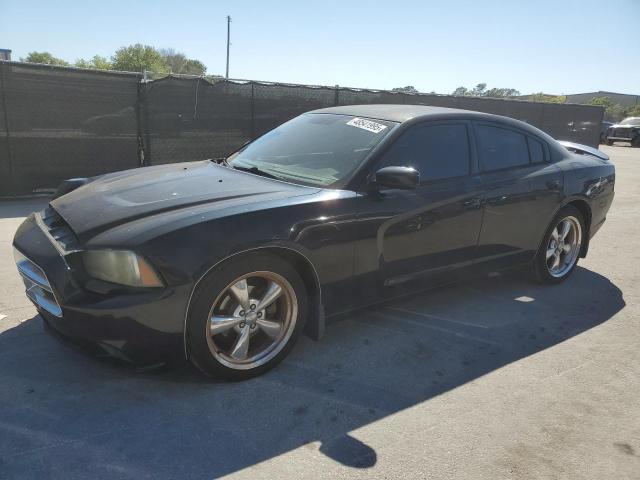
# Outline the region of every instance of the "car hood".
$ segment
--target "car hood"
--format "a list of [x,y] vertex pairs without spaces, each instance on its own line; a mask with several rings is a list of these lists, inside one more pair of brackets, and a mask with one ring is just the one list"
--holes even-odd
[[49,203],[59,213],[81,241],[94,234],[120,224],[154,214],[210,203],[213,208],[223,208],[225,203],[243,201],[249,203],[264,202],[284,197],[290,197],[315,193],[320,189],[291,184],[228,168],[206,161],[175,164],[141,168],[105,175]]

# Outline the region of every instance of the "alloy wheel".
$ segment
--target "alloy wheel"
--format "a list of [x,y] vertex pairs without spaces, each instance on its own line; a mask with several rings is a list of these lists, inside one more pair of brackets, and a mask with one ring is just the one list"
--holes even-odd
[[230,368],[244,370],[259,367],[275,357],[287,343],[294,329],[298,314],[298,304],[293,286],[283,277],[273,272],[260,271],[250,273],[236,279],[225,288],[214,301],[210,310],[206,334],[210,351],[219,362]]
[[560,278],[567,274],[574,266],[578,258],[582,242],[582,229],[581,224],[577,218],[572,216],[567,216],[558,222],[558,223],[552,231],[546,249],[546,264],[550,275],[556,278]]

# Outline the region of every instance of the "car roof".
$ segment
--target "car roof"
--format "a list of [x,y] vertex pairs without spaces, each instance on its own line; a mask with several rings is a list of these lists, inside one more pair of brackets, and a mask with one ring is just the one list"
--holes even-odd
[[509,117],[476,111],[433,106],[417,105],[377,104],[370,104],[366,105],[352,105],[331,107],[310,111],[309,114],[338,114],[397,122],[401,124],[416,119],[431,119],[436,120],[450,118],[456,118],[482,120],[498,123],[507,126],[518,128],[545,140],[554,153],[553,158],[560,158],[566,151],[555,139],[543,131],[525,122]]
[[308,113],[339,114],[371,118],[402,123],[417,117],[428,117],[458,115],[464,114],[476,117],[485,117],[488,119],[503,118],[491,114],[467,110],[442,107],[419,105],[381,104],[369,104],[367,105],[353,105],[332,107],[315,110]]

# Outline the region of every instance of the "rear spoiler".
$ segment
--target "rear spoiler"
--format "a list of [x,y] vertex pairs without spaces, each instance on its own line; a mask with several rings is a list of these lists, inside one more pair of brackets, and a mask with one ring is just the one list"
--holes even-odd
[[558,141],[561,145],[571,152],[576,153],[582,155],[591,155],[601,159],[605,161],[609,161],[609,156],[601,151],[595,148],[590,147],[586,145],[565,141]]

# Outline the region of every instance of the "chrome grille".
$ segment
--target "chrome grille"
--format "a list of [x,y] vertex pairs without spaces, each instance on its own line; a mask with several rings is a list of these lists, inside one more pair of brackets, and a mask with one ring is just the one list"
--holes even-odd
[[62,317],[62,311],[44,271],[36,264],[14,248],[14,256],[18,270],[23,280],[28,298],[38,306],[49,313],[58,317]]
[[64,251],[72,251],[77,250],[77,241],[73,232],[60,215],[51,207],[47,206],[41,213],[42,222],[50,235],[56,243],[57,242]]
[[626,138],[630,137],[630,130],[626,129],[617,129],[614,135],[617,137]]

